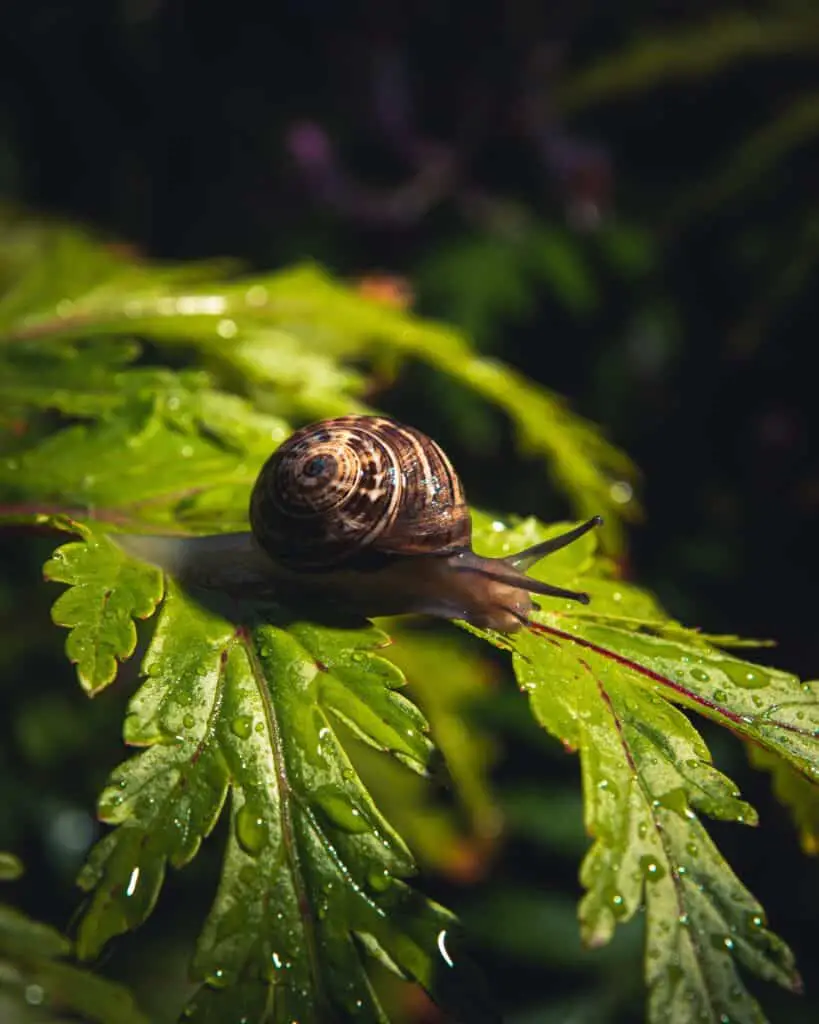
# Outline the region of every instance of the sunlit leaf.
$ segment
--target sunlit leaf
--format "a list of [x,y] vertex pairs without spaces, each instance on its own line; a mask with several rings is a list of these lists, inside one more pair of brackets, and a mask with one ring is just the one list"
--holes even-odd
[[[313,418],[363,410],[361,364],[376,370],[386,356],[394,360],[416,359],[461,383],[480,398],[498,406],[510,417],[523,452],[545,457],[558,485],[565,490],[582,516],[608,511],[607,538],[615,547],[622,542],[618,528],[621,518],[638,515],[636,500],[618,500],[617,482],[634,478],[634,466],[591,425],[570,412],[562,400],[498,362],[479,357],[457,330],[419,318],[338,283],[312,265],[257,277],[229,278],[216,275],[214,265],[170,267],[127,258],[94,242],[73,227],[13,223],[0,243],[0,266],[5,263],[10,287],[0,308],[0,347],[64,343],[103,336],[146,337],[161,345],[194,347],[225,382],[243,381],[243,387],[268,410],[293,418]],[[78,365],[74,363],[52,398],[31,379],[19,380],[22,390],[16,400],[96,415],[111,400],[111,371],[93,371],[84,387]],[[527,258],[534,271],[552,277],[571,303],[589,305],[590,285],[570,246],[543,228]],[[6,357],[16,376],[26,375],[18,357]]]
[[[515,672],[540,724],[581,756],[586,827],[594,841],[580,872],[586,894],[580,906],[581,934],[591,947],[608,942],[618,922],[629,920],[645,905],[649,1020],[683,1022],[700,1019],[764,1020],[760,1008],[741,983],[739,965],[797,992],[801,985],[790,950],[766,925],[763,909],[737,878],[704,830],[700,815],[755,825],[755,811],[741,799],[734,784],[712,766],[709,750],[688,719],[670,701],[698,710],[781,756],[813,782],[819,775],[819,704],[815,687],[777,670],[755,665],[715,648],[705,637],[668,620],[647,595],[607,575],[604,564],[593,563],[593,538],[589,536],[545,560],[537,574],[560,586],[585,588],[593,597],[587,608],[544,597],[532,631],[524,631],[515,642]],[[483,529],[479,543],[492,554],[502,554],[547,534],[530,521],[513,530]]]

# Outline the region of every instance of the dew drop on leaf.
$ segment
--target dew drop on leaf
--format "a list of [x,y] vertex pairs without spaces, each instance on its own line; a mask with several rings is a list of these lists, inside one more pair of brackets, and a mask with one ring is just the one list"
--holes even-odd
[[644,877],[649,881],[655,882],[660,880],[666,876],[666,869],[661,865],[650,855],[645,855],[640,858],[640,868]]
[[342,791],[335,791],[330,785],[318,789],[313,795],[313,799],[330,822],[345,831],[352,833],[361,833],[371,830],[368,822],[358,809],[354,806]]
[[368,876],[368,881],[371,888],[377,892],[383,892],[390,887],[391,877],[387,869],[380,871],[372,871]]
[[252,729],[252,716],[248,715],[240,715],[233,719],[231,723],[231,730],[238,738],[246,739],[250,736]]
[[225,988],[232,984],[233,980],[231,973],[221,968],[218,968],[205,978],[207,984],[214,988]]
[[621,918],[625,916],[627,912],[627,907],[623,896],[620,892],[616,890],[610,893],[608,900],[609,905],[616,918]]
[[728,698],[728,693],[723,689],[716,689],[713,694],[713,698],[716,702],[720,703],[724,703]]
[[746,930],[750,933],[756,932],[763,928],[765,924],[765,920],[763,916],[757,913],[758,914],[748,914],[746,922]]
[[697,668],[691,669],[691,675],[693,679],[699,682],[708,682],[710,678],[708,674],[704,670]]
[[238,812],[236,816],[236,833],[238,841],[244,850],[252,856],[258,856],[267,841],[267,827],[263,818],[249,805],[245,804]]
[[183,724],[186,729],[190,729],[194,727],[195,723],[195,719],[193,715],[188,713],[183,716]]

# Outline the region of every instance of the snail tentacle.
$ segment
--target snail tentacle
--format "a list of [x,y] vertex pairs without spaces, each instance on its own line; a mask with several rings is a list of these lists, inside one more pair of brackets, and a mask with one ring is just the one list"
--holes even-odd
[[593,529],[603,524],[603,518],[597,515],[574,528],[562,534],[539,543],[513,555],[506,557],[505,561],[511,566],[524,572],[529,569],[544,557],[569,545]]

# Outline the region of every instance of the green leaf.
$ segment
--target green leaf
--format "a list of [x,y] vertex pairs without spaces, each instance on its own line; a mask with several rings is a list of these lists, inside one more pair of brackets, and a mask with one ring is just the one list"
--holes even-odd
[[[439,945],[456,927],[450,913],[418,896],[401,880],[415,870],[408,850],[363,787],[336,733],[340,721],[377,750],[388,752],[418,772],[424,772],[430,749],[423,717],[398,691],[402,675],[375,652],[387,639],[375,628],[333,629],[291,619],[281,608],[234,607],[232,617],[202,606],[170,584],[143,667],[147,679],[132,700],[125,726],[125,740],[146,750],[116,770],[100,800],[100,817],[117,828],[94,847],[79,882],[94,895],[79,928],[80,955],[93,957],[111,937],[141,923],[155,905],[168,863],[179,868],[191,860],[227,804],[231,825],[220,886],[198,945],[193,971],[202,984],[186,1013],[194,1021],[223,1020],[225,1012],[254,1019],[324,1021],[333,1012],[384,1019],[361,963],[365,952],[378,957],[456,1006],[469,1000],[468,989],[437,978],[443,966]],[[454,977],[466,968],[449,968]]]
[[85,541],[68,543],[57,549],[43,569],[46,580],[69,584],[70,588],[57,599],[51,612],[55,624],[71,629],[66,644],[67,657],[76,665],[79,682],[90,695],[94,695],[114,680],[119,662],[130,657],[135,649],[137,637],[134,619],[147,619],[153,614],[163,594],[162,574],[156,568],[130,560],[108,537],[88,532]]
[[[593,599],[587,608],[544,597],[533,628],[514,640],[516,676],[542,726],[581,756],[586,828],[594,841],[580,872],[586,893],[580,907],[581,933],[591,947],[608,942],[618,922],[629,920],[645,905],[649,1021],[764,1020],[760,1008],[743,986],[738,965],[797,992],[801,985],[789,948],[766,927],[763,909],[729,868],[705,830],[698,815],[755,824],[756,812],[739,798],[735,785],[712,766],[709,749],[686,717],[670,701],[696,709],[782,757],[811,781],[819,777],[819,706],[816,689],[779,670],[755,665],[715,648],[708,639],[667,619],[649,596],[608,575],[606,564],[594,561],[592,535],[548,558],[535,573],[558,585],[588,590]],[[552,534],[530,520],[513,530],[494,529],[483,523],[476,542],[488,553],[500,555]]]
[[127,396],[114,416],[67,428],[15,456],[0,460],[0,493],[7,499],[0,507],[0,520],[55,513],[72,515],[76,519],[97,519],[135,530],[195,528],[221,531],[245,527],[250,486],[269,453],[290,431],[278,418],[259,413],[242,398],[210,389],[193,390],[181,379],[169,374],[168,388]]
[[[128,990],[63,961],[71,952],[71,943],[51,927],[33,920],[12,907],[0,904],[0,1004],[14,1013],[14,1019],[22,1022],[66,1020],[66,1012],[83,1020],[109,1024],[147,1024],[147,1019],[139,1012]],[[0,870],[4,879],[16,878],[23,868],[17,859],[6,853],[0,853]]]
[[[522,451],[546,458],[554,477],[583,516],[607,512],[606,539],[620,545],[619,520],[639,513],[630,488],[616,487],[636,474],[629,460],[603,438],[597,428],[573,415],[560,398],[526,380],[501,363],[478,357],[459,331],[414,317],[339,284],[313,266],[242,279],[220,279],[212,265],[172,267],[127,260],[70,227],[12,223],[5,240],[0,233],[0,266],[5,261],[10,288],[0,306],[0,350],[113,336],[145,336],[160,345],[193,347],[226,386],[240,386],[267,410],[289,417],[312,418],[365,410],[359,399],[366,384],[360,366],[375,374],[386,358],[392,365],[408,359],[420,360],[502,409],[513,421]],[[84,388],[80,374],[70,372],[51,398],[29,378],[14,355],[2,357],[23,386],[16,400],[96,416],[117,398],[108,386],[116,371],[95,371]],[[554,236],[540,232],[528,257],[534,272],[553,277],[575,306],[588,305],[592,298],[581,265]],[[138,371],[148,376],[124,378],[146,398],[153,370]]]

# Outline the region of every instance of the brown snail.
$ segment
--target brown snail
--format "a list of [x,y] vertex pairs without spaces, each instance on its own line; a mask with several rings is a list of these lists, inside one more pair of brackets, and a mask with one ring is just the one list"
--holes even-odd
[[273,453],[260,472],[250,497],[251,532],[184,539],[122,535],[116,538],[128,552],[156,563],[185,582],[271,597],[289,589],[323,598],[351,612],[371,616],[417,613],[464,620],[481,627],[512,633],[528,622],[533,593],[588,603],[589,596],[528,578],[525,571],[543,557],[573,542],[603,521],[597,516],[561,535],[504,558],[484,558],[471,551],[471,517],[459,479],[441,448],[418,430],[378,416],[349,416],[317,422],[298,430]]

